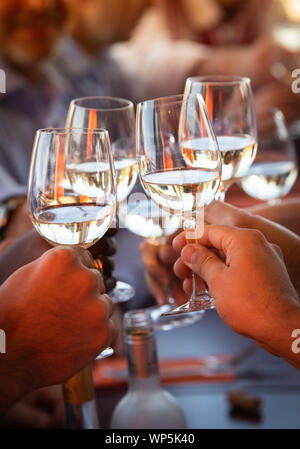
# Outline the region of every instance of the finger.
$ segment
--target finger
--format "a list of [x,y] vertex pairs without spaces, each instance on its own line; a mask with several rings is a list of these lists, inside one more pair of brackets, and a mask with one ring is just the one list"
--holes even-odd
[[104,278],[105,285],[106,291],[106,293],[108,293],[112,291],[115,288],[117,281],[115,277],[112,276],[108,278]]
[[192,278],[186,278],[183,283],[183,288],[187,295],[191,295],[193,292],[193,282]]
[[110,318],[112,315],[114,311],[114,305],[109,295],[105,294],[102,294],[101,297],[101,301],[105,303],[108,311],[108,317]]
[[270,244],[270,245],[272,248],[280,258],[280,259],[284,260],[283,252],[282,251],[280,247],[276,244]]
[[260,231],[252,229],[242,229],[229,226],[214,226],[210,225],[205,227],[203,234],[198,240],[199,244],[214,248],[221,254],[226,255],[226,262],[229,266],[231,256],[234,252],[245,251],[251,251],[251,248],[257,248],[258,243],[267,245],[266,239]]
[[200,245],[188,245],[182,250],[181,255],[182,261],[193,271],[209,285],[212,278],[212,276],[216,276],[220,273],[223,273],[224,269],[226,266],[218,256],[212,251],[204,246]]
[[167,238],[166,244],[170,246],[171,246],[173,241],[176,236],[182,232],[182,229],[181,228],[176,231],[176,232],[169,236]]
[[172,246],[165,245],[158,248],[158,254],[159,260],[163,263],[167,265],[173,265],[177,259],[178,257],[177,253],[176,252],[172,247]]
[[95,284],[95,291],[99,294],[104,294],[106,291],[106,289],[103,275],[97,268],[93,268],[88,270],[93,274],[93,276]]
[[[79,263],[81,265],[88,268],[92,268],[93,269],[95,267],[93,258],[89,251],[80,247],[74,247],[76,248],[72,248],[72,250],[76,259]],[[68,248],[69,250],[71,249],[69,248]]]
[[173,243],[173,247],[175,251],[178,254],[180,254],[182,250],[187,243],[185,236],[185,232],[184,231],[179,234],[179,235],[174,238]]
[[188,297],[184,291],[183,288],[183,282],[179,279],[174,276],[173,277],[172,282],[170,287],[171,297],[174,299],[177,306],[184,304],[188,299]]
[[249,216],[249,213],[234,206],[220,201],[214,201],[205,207],[204,213],[205,223],[215,225],[222,223],[222,225],[226,225],[242,227],[246,226],[246,216]]
[[175,263],[174,266],[174,272],[177,277],[181,279],[184,279],[192,276],[192,272],[184,263],[180,257]]
[[115,254],[116,252],[116,247],[115,242],[113,238],[104,237],[101,239],[91,247],[89,248],[89,252],[91,253],[94,258],[102,255],[103,256],[111,256]]
[[158,250],[156,246],[152,245],[147,242],[142,242],[140,246],[140,251],[143,263],[146,271],[151,277],[156,278],[159,283],[164,285],[168,285],[169,281],[169,276],[168,272],[164,266],[159,263],[158,256]]
[[[184,263],[181,259],[178,259],[177,263],[176,261],[176,267],[174,265],[174,271],[177,277],[181,279],[193,278],[192,277],[192,272]],[[206,286],[204,282],[197,276],[197,288],[200,290],[205,290],[206,288]]]
[[167,303],[168,299],[167,295],[161,284],[160,284],[153,278],[152,278],[147,272],[145,276],[147,284],[147,285],[150,292],[155,299],[158,303],[160,305]]

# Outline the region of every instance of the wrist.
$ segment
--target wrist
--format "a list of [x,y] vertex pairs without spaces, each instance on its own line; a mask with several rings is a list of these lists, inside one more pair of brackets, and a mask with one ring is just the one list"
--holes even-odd
[[[266,326],[265,331],[256,338],[257,341],[270,348],[273,353],[285,359],[290,363],[296,362],[298,364],[297,368],[300,369],[300,353],[295,353],[293,343],[297,336],[292,337],[295,333],[295,330],[300,329],[300,305],[295,297],[289,298],[290,304],[281,308],[280,313],[277,313],[276,316],[272,316],[271,323],[269,327]],[[282,298],[284,302],[288,298]],[[300,342],[298,346],[300,347]]]

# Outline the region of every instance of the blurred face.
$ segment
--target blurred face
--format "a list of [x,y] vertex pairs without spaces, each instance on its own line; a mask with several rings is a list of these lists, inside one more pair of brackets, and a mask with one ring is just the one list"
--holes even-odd
[[81,33],[88,33],[89,39],[100,45],[104,45],[119,41],[126,40],[130,37],[131,32],[141,15],[146,6],[149,4],[149,0],[69,0],[69,4],[71,8],[71,16],[78,19],[75,23],[79,20],[82,25]]
[[50,54],[64,27],[66,16],[66,11],[65,0],[0,0],[0,52],[17,65],[22,66],[31,65],[44,59]]
[[244,3],[248,3],[242,0],[217,0],[217,4],[218,2],[220,6],[221,6],[226,10],[230,10],[233,8],[241,6]]

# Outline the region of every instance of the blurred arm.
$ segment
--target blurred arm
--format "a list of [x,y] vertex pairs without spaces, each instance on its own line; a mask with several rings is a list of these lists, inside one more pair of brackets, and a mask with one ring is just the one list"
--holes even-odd
[[248,211],[252,213],[260,216],[277,223],[289,229],[298,235],[300,235],[300,198],[295,198],[291,199],[287,199],[280,203],[273,206],[270,206],[266,204],[262,204],[248,208]]

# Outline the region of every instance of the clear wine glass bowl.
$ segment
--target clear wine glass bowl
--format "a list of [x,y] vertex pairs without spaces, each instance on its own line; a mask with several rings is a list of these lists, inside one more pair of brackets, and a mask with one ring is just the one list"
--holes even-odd
[[[73,100],[70,105],[66,122],[66,127],[75,128],[85,128],[87,127],[92,129],[103,128],[108,131],[111,143],[116,174],[117,201],[120,202],[126,199],[132,190],[136,182],[138,173],[137,167],[135,145],[135,117],[134,106],[132,102],[126,99],[104,96],[95,96],[93,97],[84,97]],[[94,175],[93,164],[86,164],[82,167],[82,171],[85,181],[78,184],[77,189],[82,195],[93,193],[97,194],[98,184],[97,180]],[[114,303],[126,302],[134,296],[135,292],[132,286],[119,280],[114,290],[110,294]]]
[[240,182],[244,192],[250,196],[259,200],[266,201],[271,205],[279,202],[281,198],[288,194],[292,188],[297,178],[298,172],[297,157],[294,143],[289,134],[283,114],[279,109],[265,107],[257,110],[258,124],[258,152],[254,163]]
[[[245,175],[254,160],[256,155],[257,145],[256,117],[250,79],[245,77],[225,76],[202,76],[198,77],[191,77],[187,79],[185,87],[185,95],[196,94],[201,94],[205,102],[218,143],[219,148],[222,156],[222,179],[220,185],[220,190],[216,198],[224,201],[226,191],[232,184]],[[198,159],[193,160],[193,166],[197,167]],[[201,157],[199,162],[201,166]]]

